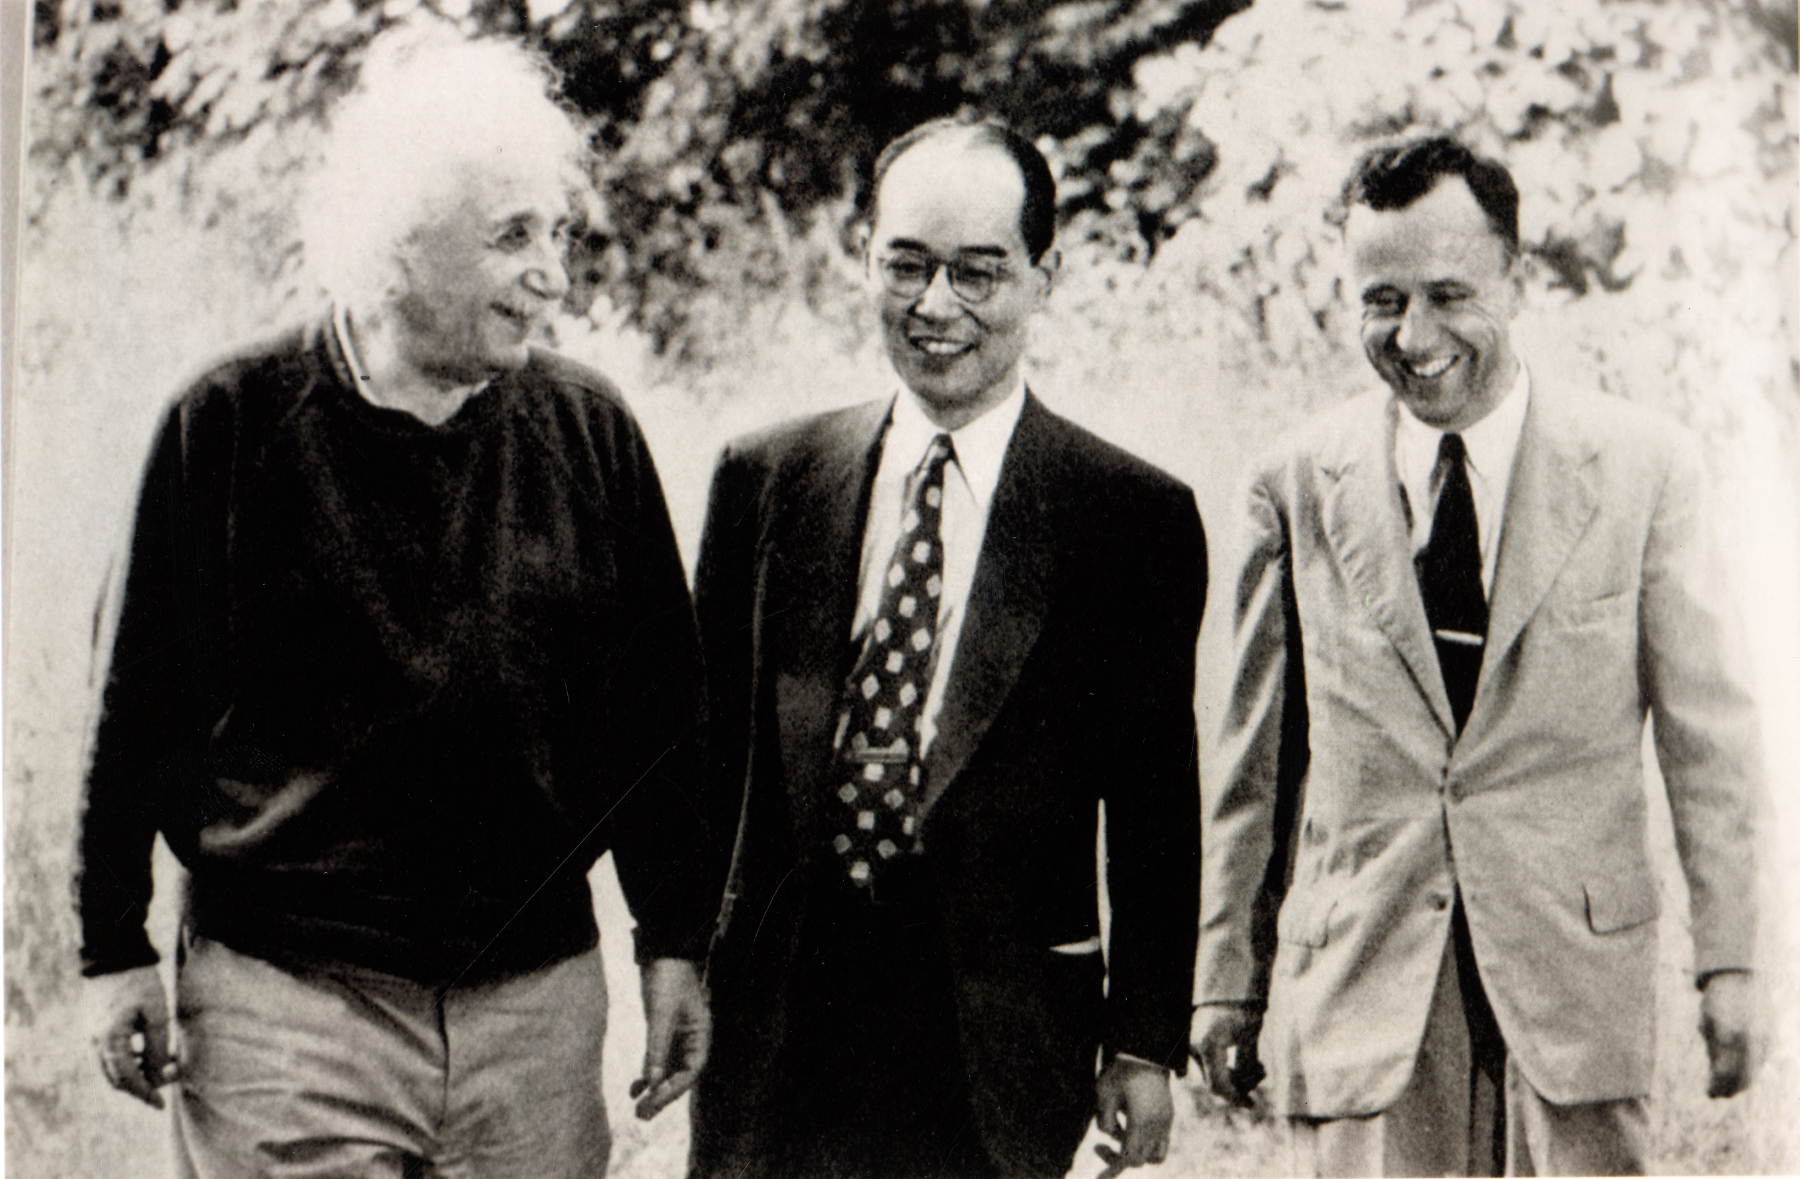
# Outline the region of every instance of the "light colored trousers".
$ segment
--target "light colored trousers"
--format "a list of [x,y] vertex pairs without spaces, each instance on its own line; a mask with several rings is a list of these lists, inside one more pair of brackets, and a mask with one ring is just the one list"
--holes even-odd
[[1447,945],[1414,1075],[1394,1105],[1372,1117],[1329,1120],[1291,1119],[1292,1174],[1306,1176],[1643,1175],[1648,1141],[1647,1115],[1643,1098],[1563,1106],[1548,1103],[1525,1079],[1511,1054],[1506,1054],[1499,1084],[1477,1061],[1454,944]]
[[295,974],[201,937],[189,939],[178,976],[177,1010],[184,1074],[173,1102],[177,1167],[184,1179],[593,1179],[604,1174],[611,1145],[601,1087],[601,1048],[607,1012],[606,988],[598,949],[519,978],[445,992],[380,972],[341,966]]

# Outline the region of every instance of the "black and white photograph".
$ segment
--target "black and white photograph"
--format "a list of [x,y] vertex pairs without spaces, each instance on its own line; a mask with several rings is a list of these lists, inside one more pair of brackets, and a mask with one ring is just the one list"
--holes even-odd
[[8,55],[3,403],[5,1167],[22,1179],[894,1179],[1795,1173],[1800,1162],[1800,296],[1797,6],[1787,0],[7,0]]

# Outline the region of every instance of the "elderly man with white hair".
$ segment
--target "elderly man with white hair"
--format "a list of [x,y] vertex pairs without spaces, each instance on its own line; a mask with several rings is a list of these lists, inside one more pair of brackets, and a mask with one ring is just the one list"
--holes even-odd
[[[637,1114],[648,1118],[687,1089],[706,1056],[711,1027],[697,970],[711,933],[724,868],[692,806],[705,698],[692,608],[651,455],[617,392],[599,375],[534,346],[541,320],[566,292],[559,235],[583,172],[584,136],[549,96],[554,78],[540,60],[512,44],[417,38],[376,49],[332,123],[326,161],[302,203],[305,257],[333,303],[314,323],[215,366],[174,403],[149,458],[88,785],[81,839],[82,966],[95,1002],[95,1040],[110,1083],[156,1107],[172,1083],[177,1166],[185,1176],[596,1176],[611,1145],[599,1082],[607,998],[586,871],[609,849],[633,913],[649,1035]],[[145,923],[157,833],[187,868],[173,1027]]]

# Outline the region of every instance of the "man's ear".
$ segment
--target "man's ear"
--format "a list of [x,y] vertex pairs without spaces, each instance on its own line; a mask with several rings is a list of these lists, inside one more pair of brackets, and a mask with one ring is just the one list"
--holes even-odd
[[1042,282],[1038,294],[1039,302],[1047,299],[1059,279],[1061,262],[1061,255],[1059,250],[1053,246],[1047,250],[1034,267],[1034,271],[1042,275]]
[[412,291],[414,284],[411,259],[406,249],[403,245],[395,249],[376,272],[376,281],[370,285],[380,290],[374,302],[384,309],[397,303]]
[[1509,293],[1509,307],[1508,318],[1515,317],[1523,307],[1526,293],[1526,277],[1527,265],[1523,251],[1514,254],[1506,277]]

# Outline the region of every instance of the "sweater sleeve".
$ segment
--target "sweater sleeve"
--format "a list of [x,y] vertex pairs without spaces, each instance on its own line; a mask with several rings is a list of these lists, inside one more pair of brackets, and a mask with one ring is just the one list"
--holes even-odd
[[200,770],[204,752],[205,645],[216,631],[207,593],[210,563],[203,559],[190,471],[189,402],[169,413],[151,452],[138,503],[123,603],[105,684],[101,717],[95,738],[79,835],[77,885],[83,975],[94,976],[154,963],[159,959],[143,929],[152,888],[150,854],[166,798]]
[[634,422],[623,413],[612,450],[614,487],[624,520],[619,531],[620,606],[629,622],[628,635],[606,684],[604,761],[613,779],[610,793],[617,801],[609,840],[622,889],[637,925],[636,950],[639,963],[662,957],[705,958],[722,894],[725,865],[705,819],[701,791],[705,752],[705,685],[695,617],[668,512],[651,455]]

